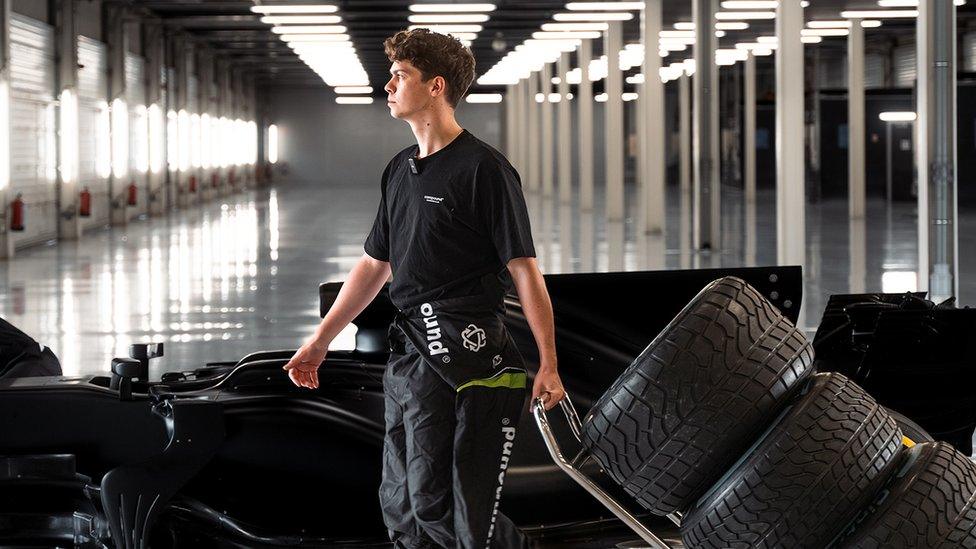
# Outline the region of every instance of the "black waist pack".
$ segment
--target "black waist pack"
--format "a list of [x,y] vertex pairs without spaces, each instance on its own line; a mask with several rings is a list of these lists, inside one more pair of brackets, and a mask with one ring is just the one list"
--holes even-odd
[[487,304],[481,296],[472,296],[429,301],[400,311],[394,320],[394,324],[441,377],[458,391],[474,386],[524,388],[527,382],[523,359],[504,325],[504,304]]

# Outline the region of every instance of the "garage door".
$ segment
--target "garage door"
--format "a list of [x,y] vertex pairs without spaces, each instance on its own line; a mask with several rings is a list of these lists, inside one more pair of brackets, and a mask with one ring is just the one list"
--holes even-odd
[[27,206],[24,232],[12,233],[14,245],[21,247],[57,237],[56,206],[56,155],[54,91],[54,40],[52,27],[42,22],[13,13],[10,26],[11,130],[10,163],[10,187],[13,194],[21,193]]
[[83,228],[107,224],[109,220],[108,178],[111,168],[111,145],[109,141],[110,123],[107,100],[107,49],[104,43],[79,35],[77,47],[78,51],[79,144],[78,165],[79,187],[88,189],[92,196],[92,208],[90,217],[81,219]]

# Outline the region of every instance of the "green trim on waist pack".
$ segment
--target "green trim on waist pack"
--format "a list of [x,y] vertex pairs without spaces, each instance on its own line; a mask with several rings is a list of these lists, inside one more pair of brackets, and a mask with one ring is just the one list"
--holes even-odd
[[525,389],[527,382],[527,376],[525,372],[518,372],[514,373],[504,372],[491,377],[472,380],[463,384],[457,388],[457,392],[470,387],[476,386],[480,386],[492,388],[498,388]]

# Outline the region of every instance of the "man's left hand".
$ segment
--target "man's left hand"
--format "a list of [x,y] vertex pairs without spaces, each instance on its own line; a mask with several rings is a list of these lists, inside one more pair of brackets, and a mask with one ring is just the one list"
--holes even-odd
[[535,377],[532,394],[531,402],[535,402],[535,398],[542,397],[545,410],[550,410],[560,401],[565,397],[565,392],[559,374],[555,368],[542,365],[539,369]]

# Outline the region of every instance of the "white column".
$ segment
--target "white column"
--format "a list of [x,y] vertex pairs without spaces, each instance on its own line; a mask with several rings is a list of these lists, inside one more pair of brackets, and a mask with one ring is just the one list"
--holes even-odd
[[606,186],[605,184],[607,221],[622,221],[624,217],[624,162],[625,158],[622,89],[622,74],[619,63],[619,53],[622,48],[622,21],[609,22],[609,28],[606,33],[604,51],[607,58],[607,69],[606,86],[607,100],[605,104],[606,121],[605,126]]
[[10,212],[9,205],[15,196],[10,189],[10,140],[12,136],[10,121],[10,28],[12,0],[0,0],[0,259],[12,258],[14,254],[13,238],[10,232]]
[[919,15],[917,21],[917,134],[919,265],[919,288],[928,290],[930,299],[937,302],[958,294],[959,287],[958,254],[958,230],[956,124],[956,15],[953,0],[927,0],[919,3]]
[[540,170],[541,166],[540,157],[540,108],[535,99],[539,88],[537,74],[531,73],[527,80],[527,110],[526,114],[527,124],[527,149],[528,153],[526,171],[527,188],[531,193],[540,190]]
[[[558,152],[557,157],[559,188],[559,199],[561,203],[567,204],[571,202],[571,133],[569,93],[569,86],[566,75],[569,71],[569,52],[563,52],[560,56],[557,69],[559,79],[558,90],[561,99],[557,105],[557,130]],[[563,255],[568,257],[570,250],[570,241],[562,244]]]
[[541,186],[544,197],[551,197],[553,193],[553,165],[554,155],[553,122],[553,109],[549,97],[552,87],[552,63],[545,63],[539,73],[540,89],[542,94],[541,115],[541,146],[542,150],[541,157]]
[[718,76],[718,68],[714,59],[717,40],[714,34],[714,15],[717,10],[717,0],[693,0],[693,18],[696,29],[695,58],[696,64],[694,84],[694,106],[693,113],[695,130],[693,140],[694,155],[693,206],[693,243],[700,249],[719,249],[721,242],[719,210],[720,190],[719,179]]
[[744,151],[744,181],[745,197],[747,202],[755,202],[756,186],[756,146],[755,135],[756,123],[755,119],[756,113],[756,91],[755,56],[750,53],[744,64]]
[[692,172],[691,149],[691,116],[690,77],[687,72],[683,72],[679,78],[679,120],[678,126],[679,142],[679,155],[680,189],[683,194],[691,191]]
[[865,119],[864,64],[864,32],[859,19],[852,19],[848,43],[848,147],[849,159],[848,166],[849,212],[851,218],[863,218],[865,214],[866,186],[865,161]]
[[519,161],[519,172],[523,182],[523,187],[528,188],[529,171],[528,151],[529,147],[528,100],[528,83],[526,79],[521,79],[518,84],[517,110],[518,114],[517,127],[518,135],[517,139],[519,146],[517,153]]
[[73,0],[53,2],[53,8],[59,12],[56,18],[55,34],[58,52],[57,59],[57,88],[56,93],[59,99],[57,130],[59,143],[57,154],[59,168],[57,178],[61,217],[58,224],[58,236],[62,239],[76,239],[80,237],[82,229],[79,211],[79,195],[81,190],[78,185],[79,149],[79,123],[77,81],[78,64],[77,55],[76,9]]
[[777,206],[777,262],[782,265],[803,265],[805,261],[805,177],[804,154],[804,68],[803,46],[800,34],[803,27],[803,10],[798,2],[780,2],[777,9],[776,32],[778,43],[776,54],[776,106]]
[[641,141],[642,191],[642,203],[644,211],[644,233],[661,233],[665,223],[665,192],[664,188],[665,172],[665,134],[664,89],[659,74],[661,59],[659,53],[659,34],[661,29],[662,9],[661,0],[646,0],[644,9],[641,13],[641,31],[644,48],[644,60],[642,69],[644,80],[639,98],[643,120],[644,137]]
[[[126,99],[125,57],[128,47],[128,30],[125,23],[126,15],[124,6],[110,6],[106,7],[106,34],[108,50],[109,84],[109,105],[113,105],[116,99]],[[117,110],[112,108],[110,112],[113,130],[111,134],[113,167],[109,182],[111,205],[111,224],[116,225],[124,225],[128,223],[126,194],[132,167],[128,165],[128,146],[120,147],[124,152],[121,159],[116,156],[118,149],[115,144],[121,140],[127,144],[130,138],[128,132],[124,135],[115,135],[116,119],[124,119],[128,122],[128,109]],[[116,170],[116,163],[127,168],[124,170]]]
[[580,191],[580,209],[585,212],[593,212],[593,186],[594,164],[593,157],[594,153],[593,144],[593,105],[592,84],[589,77],[589,66],[592,56],[592,44],[589,39],[583,39],[578,52],[578,60],[581,70],[581,82],[578,87],[578,96],[576,100],[578,107],[578,124],[579,128],[577,157],[579,163],[578,167]]
[[514,112],[515,104],[514,100],[515,96],[515,85],[506,85],[506,90],[504,95],[503,104],[505,119],[505,153],[511,164],[515,165],[514,157],[516,152],[515,137],[515,123],[516,117]]

